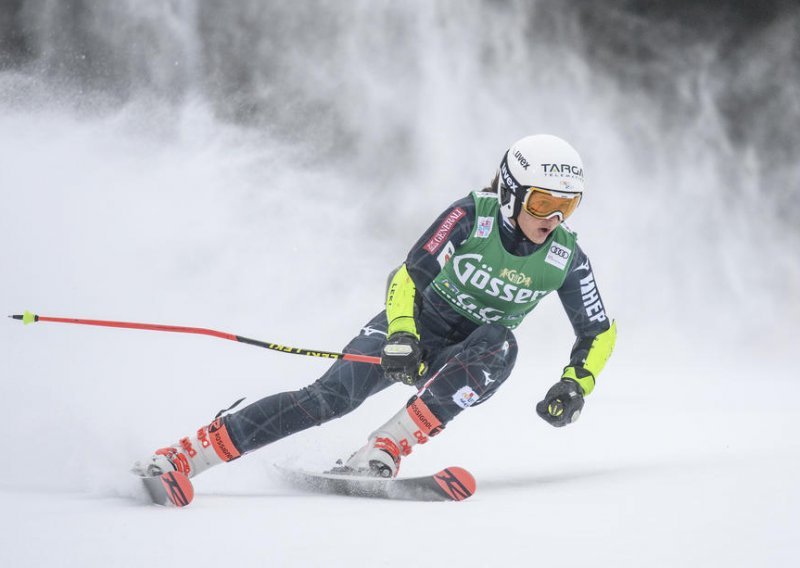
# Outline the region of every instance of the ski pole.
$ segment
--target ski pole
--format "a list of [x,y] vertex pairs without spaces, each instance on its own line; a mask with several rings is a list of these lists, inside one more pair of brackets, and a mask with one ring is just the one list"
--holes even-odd
[[355,354],[324,351],[287,346],[269,342],[261,341],[225,332],[202,328],[144,323],[137,323],[116,321],[53,317],[36,315],[26,310],[22,315],[10,315],[9,318],[20,320],[25,324],[40,322],[50,322],[145,330],[205,335],[239,342],[284,353],[323,358],[336,359],[374,364],[380,364],[380,357]]

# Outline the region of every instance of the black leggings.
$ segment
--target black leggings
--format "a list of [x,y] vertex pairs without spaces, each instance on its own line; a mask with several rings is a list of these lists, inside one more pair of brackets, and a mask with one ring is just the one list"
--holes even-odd
[[[268,396],[236,412],[222,417],[234,444],[241,453],[250,452],[284,437],[349,413],[370,396],[396,383],[386,379],[379,365],[337,360],[323,376],[308,387]],[[412,399],[419,397],[444,425],[465,409],[488,399],[509,376],[514,365],[517,353],[517,344],[512,332],[499,324],[488,324],[479,327],[461,342],[441,347],[443,340],[420,328],[421,341],[429,366],[429,371],[417,384],[418,391]],[[387,322],[385,312],[381,312],[369,322],[345,348],[343,352],[379,356],[386,339]]]

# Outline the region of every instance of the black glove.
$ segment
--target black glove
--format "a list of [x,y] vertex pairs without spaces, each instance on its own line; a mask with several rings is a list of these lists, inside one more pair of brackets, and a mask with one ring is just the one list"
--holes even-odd
[[422,351],[416,337],[409,333],[399,332],[392,335],[384,346],[381,355],[381,366],[385,372],[385,376],[391,380],[413,386],[424,372],[425,365],[422,361]]
[[536,405],[536,413],[547,422],[556,427],[562,427],[576,421],[579,417],[584,404],[583,390],[575,381],[568,379],[562,379],[548,390],[543,400]]

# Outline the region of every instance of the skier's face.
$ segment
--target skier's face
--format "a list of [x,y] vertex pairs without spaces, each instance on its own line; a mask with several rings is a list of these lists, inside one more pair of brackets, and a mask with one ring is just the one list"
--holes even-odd
[[547,219],[540,219],[532,216],[523,211],[517,217],[520,228],[526,237],[535,244],[542,244],[561,222],[561,218],[557,216]]

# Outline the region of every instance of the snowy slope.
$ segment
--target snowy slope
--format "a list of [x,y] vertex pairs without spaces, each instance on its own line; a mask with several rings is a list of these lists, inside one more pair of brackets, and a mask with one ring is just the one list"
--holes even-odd
[[[444,465],[468,466],[478,478],[479,492],[462,504],[413,504],[303,495],[283,485],[272,470],[273,462],[323,467],[358,447],[368,432],[402,404],[410,392],[400,386],[376,396],[347,418],[290,438],[198,479],[196,503],[184,511],[147,507],[126,469],[131,461],[199,426],[242,394],[251,398],[306,384],[322,372],[325,362],[287,356],[210,338],[47,324],[24,327],[10,320],[2,325],[2,397],[13,446],[4,453],[0,491],[3,565],[134,566],[157,559],[206,566],[228,561],[293,566],[457,562],[461,565],[557,563],[565,565],[673,565],[790,566],[798,559],[797,534],[800,462],[785,348],[733,342],[739,334],[703,333],[700,316],[680,329],[653,330],[643,306],[625,306],[641,296],[637,283],[627,289],[612,277],[605,293],[621,324],[619,347],[580,422],[568,429],[554,430],[535,417],[533,404],[555,378],[570,345],[570,331],[554,298],[518,333],[524,346],[515,375],[491,403],[471,410],[404,462],[403,474],[424,473]],[[306,209],[300,224],[280,197],[249,197],[252,180],[228,163],[227,144],[207,147],[192,140],[164,142],[118,133],[118,124],[78,122],[62,117],[18,116],[4,116],[2,127],[7,176],[18,190],[3,190],[17,214],[4,218],[2,266],[11,267],[2,283],[5,311],[37,310],[48,315],[99,317],[208,326],[268,340],[335,350],[380,307],[383,274],[399,259],[393,238],[379,237],[362,257],[355,254],[369,229],[356,211],[341,208],[327,195],[320,211]],[[613,271],[596,260],[599,281]],[[426,218],[402,237],[409,243]],[[421,206],[430,218],[440,202]],[[613,267],[617,251],[600,254]]]

